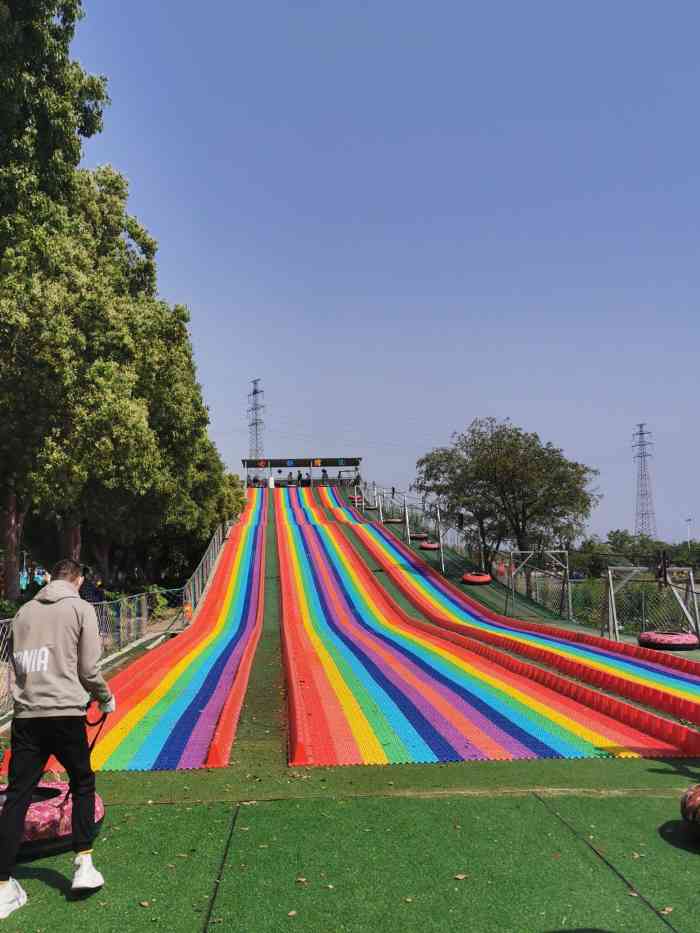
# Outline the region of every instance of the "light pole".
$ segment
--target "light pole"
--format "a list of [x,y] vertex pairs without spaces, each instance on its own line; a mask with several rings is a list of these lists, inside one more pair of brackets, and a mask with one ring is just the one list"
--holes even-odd
[[688,517],[685,519],[687,526],[687,538],[688,550],[690,554],[691,542],[691,527],[692,517]]

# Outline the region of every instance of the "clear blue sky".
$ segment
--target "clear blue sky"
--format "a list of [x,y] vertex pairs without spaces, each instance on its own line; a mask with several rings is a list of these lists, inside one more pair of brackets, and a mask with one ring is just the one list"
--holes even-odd
[[700,539],[696,462],[700,453],[698,406],[700,131],[698,120],[700,8],[695,4],[512,2],[269,2],[249,3],[122,0],[119,4],[89,0],[73,51],[88,69],[107,74],[113,100],[102,136],[86,145],[86,164],[111,162],[131,179],[131,208],[160,241],[160,285],[164,298],[189,304],[199,373],[211,411],[213,436],[232,469],[247,452],[246,397],[250,377],[262,377],[268,405],[266,453],[271,456],[362,454],[368,477],[399,485],[411,481],[416,458],[479,416],[508,417],[600,471],[599,486],[605,498],[591,520],[594,531],[633,526],[635,485],[630,439],[636,421],[647,421],[655,437],[654,486],[660,534],[682,540],[688,514]]

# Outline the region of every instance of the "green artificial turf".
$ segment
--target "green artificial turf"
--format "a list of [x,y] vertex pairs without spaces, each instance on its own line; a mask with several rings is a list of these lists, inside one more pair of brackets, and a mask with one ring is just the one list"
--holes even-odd
[[69,891],[72,874],[72,855],[68,853],[18,866],[15,875],[27,892],[29,903],[2,923],[2,931],[27,933],[70,933],[80,930],[99,933],[161,929],[170,933],[189,933],[203,929],[230,834],[236,808],[229,806],[111,807],[107,813],[103,830],[95,845],[94,862],[106,877],[105,888],[83,900],[72,900]]
[[546,931],[603,930],[616,933],[664,930],[664,923],[640,897],[630,897],[628,886],[534,797],[514,800],[364,800],[273,802],[241,809],[212,912],[210,928],[243,933],[290,930],[324,933],[364,933],[377,929],[385,933],[399,933],[464,930],[479,933],[538,933]]
[[650,799],[639,805],[637,801],[626,799],[591,800],[568,797],[561,800],[544,802],[548,808],[559,815],[582,838],[596,848],[635,889],[660,911],[665,911],[669,922],[680,933],[695,933],[699,928],[697,885],[700,865],[700,841],[680,817],[678,799]]

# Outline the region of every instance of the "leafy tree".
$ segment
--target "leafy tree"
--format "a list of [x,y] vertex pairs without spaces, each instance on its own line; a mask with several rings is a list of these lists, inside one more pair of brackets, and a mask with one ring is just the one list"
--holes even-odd
[[105,79],[89,76],[69,58],[68,50],[81,9],[80,0],[0,2],[0,523],[8,597],[17,597],[18,546],[28,509],[57,523],[62,535],[61,552],[79,558],[83,529],[105,571],[114,544],[134,552],[159,538],[185,541],[184,550],[198,546],[210,535],[215,524],[240,505],[239,493],[207,435],[208,415],[196,377],[185,308],[158,300],[156,276],[156,242],[127,210],[128,183],[110,166],[91,172],[78,170],[82,139],[99,130],[106,98]]
[[[7,595],[11,600],[18,597],[18,548],[31,494],[26,481],[43,428],[42,417],[53,392],[52,372],[46,372],[44,357],[38,356],[32,378],[17,369],[18,348],[24,341],[41,295],[34,277],[50,274],[57,258],[55,234],[69,225],[69,209],[74,193],[73,177],[81,156],[81,140],[99,132],[107,96],[105,79],[89,75],[69,57],[69,46],[82,11],[80,0],[0,0],[0,281],[3,287],[0,297],[0,541],[3,547]],[[53,291],[54,306],[60,305],[60,286]],[[17,421],[25,421],[25,427],[16,433]],[[60,356],[63,348],[59,342],[54,351]]]
[[457,516],[461,514],[463,518],[465,540],[470,550],[478,550],[478,560],[484,570],[489,567],[502,542],[508,533],[507,525],[497,510],[482,495],[482,482],[472,469],[472,465],[459,446],[436,448],[417,461],[417,477],[412,487],[425,498],[430,497],[435,500],[444,514],[454,523],[458,521]]
[[[137,288],[148,298],[155,289],[154,243],[125,210],[127,188],[125,180],[110,168],[93,173],[75,171],[73,209],[64,211],[62,224],[47,233],[42,263],[35,261],[40,250],[31,239],[6,255],[0,290],[0,332],[8,335],[0,346],[0,400],[4,416],[0,430],[0,450],[3,454],[1,482],[14,493],[17,512],[24,516],[30,504],[39,509],[54,509],[66,530],[64,552],[80,556],[78,502],[87,481],[96,476],[108,487],[120,483],[145,490],[158,455],[157,441],[148,423],[148,407],[137,393],[138,373],[134,364],[134,341],[131,333]],[[16,576],[7,571],[8,584]]]
[[0,255],[19,240],[18,229],[26,225],[28,204],[44,200],[62,203],[70,199],[74,169],[79,165],[82,154],[81,139],[90,137],[101,130],[104,105],[108,102],[105,77],[88,75],[78,63],[70,59],[69,48],[82,13],[82,0],[0,0],[0,212],[3,218]]
[[444,501],[465,509],[478,528],[480,521],[491,530],[491,538],[484,534],[483,547],[502,538],[511,540],[521,551],[571,541],[582,532],[585,521],[599,496],[590,487],[597,471],[566,458],[561,450],[550,443],[543,444],[537,434],[524,431],[510,422],[488,418],[474,420],[465,432],[454,435],[451,448],[435,451],[418,461],[418,476],[416,487],[424,493],[443,497]]

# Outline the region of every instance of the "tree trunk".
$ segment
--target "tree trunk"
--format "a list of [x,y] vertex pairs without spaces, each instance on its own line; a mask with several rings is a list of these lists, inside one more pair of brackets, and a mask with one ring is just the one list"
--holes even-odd
[[99,536],[94,540],[93,548],[103,585],[107,586],[110,579],[110,562],[111,542],[106,538]]
[[23,524],[26,512],[20,509],[15,491],[10,489],[5,495],[0,514],[0,539],[4,554],[4,565],[5,597],[12,601],[18,601],[20,597],[19,577],[20,549]]
[[81,523],[71,519],[65,519],[63,525],[60,536],[61,552],[61,558],[71,558],[76,561],[80,561],[82,540]]

